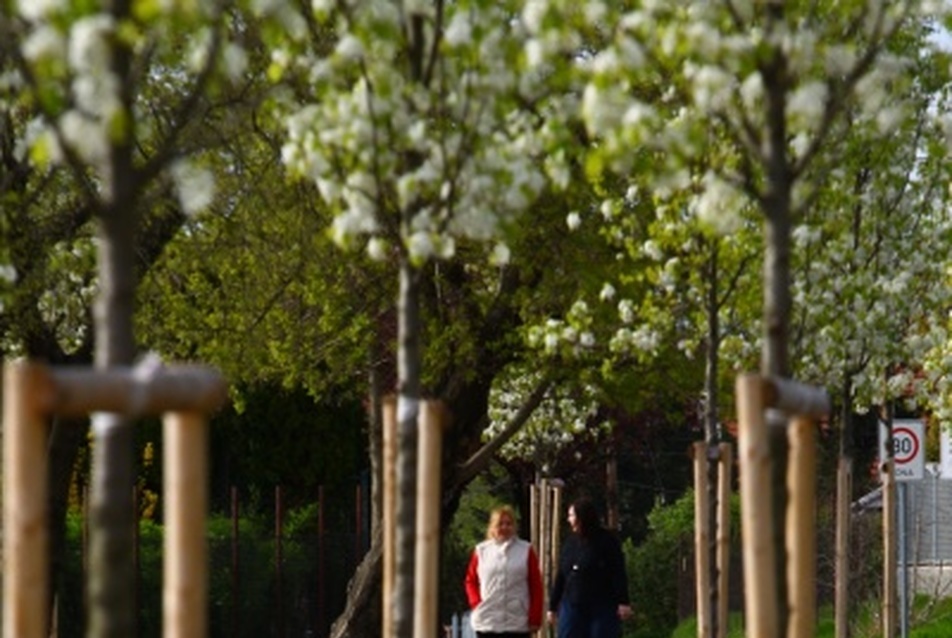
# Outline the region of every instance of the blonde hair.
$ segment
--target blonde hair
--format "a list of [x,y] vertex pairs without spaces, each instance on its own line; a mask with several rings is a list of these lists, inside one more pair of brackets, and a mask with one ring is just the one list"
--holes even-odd
[[491,539],[495,538],[494,532],[498,525],[500,519],[504,516],[508,516],[513,521],[514,527],[518,521],[514,509],[508,505],[502,505],[496,507],[491,511],[487,528],[486,538]]

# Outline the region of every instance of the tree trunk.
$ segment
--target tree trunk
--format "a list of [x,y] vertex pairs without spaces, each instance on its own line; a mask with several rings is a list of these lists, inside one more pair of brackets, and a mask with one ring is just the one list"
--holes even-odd
[[[474,455],[481,445],[478,433],[482,431],[485,406],[488,400],[489,384],[483,380],[477,379],[451,393],[450,412],[455,417],[452,426],[447,432],[442,478],[441,526],[445,528],[450,524],[458,508],[460,498],[467,485],[478,472],[452,459],[468,459]],[[383,558],[382,554],[383,534],[379,521],[373,521],[372,528],[380,531],[374,533],[371,546],[352,579],[348,589],[346,608],[333,624],[330,638],[365,638],[381,635],[382,609]],[[487,457],[481,461],[483,468],[489,464],[491,458]]]
[[330,638],[367,638],[380,635],[382,619],[381,591],[382,587],[382,530],[380,525],[376,525],[369,550],[358,567],[348,587],[347,606],[331,627]]
[[[98,413],[93,418],[94,435],[90,500],[90,522],[89,622],[87,634],[91,638],[125,638],[136,634],[134,550],[133,527],[136,523],[132,494],[135,477],[134,448],[134,432],[130,421],[116,414]],[[115,207],[102,216],[99,233],[100,292],[95,307],[96,346],[95,365],[99,369],[132,364],[135,348],[132,325],[135,288],[134,253],[136,219],[131,210],[122,210]]]
[[[109,155],[101,165],[102,203],[97,222],[99,290],[94,307],[95,348],[94,365],[100,369],[133,364],[136,351],[133,323],[137,280],[135,251],[139,216],[136,199],[137,185],[131,132],[135,130],[130,67],[134,56],[122,38],[112,38],[108,71],[117,79],[116,95],[123,115],[129,119],[123,136],[110,139]],[[133,500],[133,487],[135,483],[134,434],[132,423],[119,415],[100,413],[93,415],[94,435],[90,500],[90,529],[89,620],[87,631],[88,638],[125,638],[136,635],[136,583],[133,526],[137,524]],[[126,0],[117,0],[107,5],[115,24],[124,24],[132,8]]]
[[835,638],[847,638],[849,634],[849,554],[850,532],[850,507],[852,487],[853,447],[853,429],[850,378],[847,374],[842,393],[841,425],[837,474],[835,545]]
[[716,240],[711,243],[711,251],[707,266],[708,293],[706,302],[707,326],[707,340],[705,378],[705,392],[706,396],[704,417],[705,429],[705,453],[708,457],[708,475],[706,483],[708,508],[706,512],[709,546],[707,547],[710,590],[705,594],[709,597],[710,625],[712,638],[719,634],[719,624],[725,620],[718,618],[719,596],[726,596],[726,592],[719,592],[720,580],[718,562],[713,558],[717,555],[718,493],[718,472],[720,465],[717,461],[716,454],[721,437],[718,408],[718,388],[720,331],[719,314],[719,285],[718,244]]
[[[765,158],[766,180],[763,208],[765,220],[764,305],[764,340],[760,372],[765,376],[785,378],[789,376],[789,328],[791,304],[790,278],[791,214],[793,175],[787,152],[786,107],[789,81],[786,55],[778,45],[762,69],[766,100],[766,147]],[[785,533],[786,498],[786,472],[788,453],[786,426],[774,422],[777,416],[768,414],[770,457],[772,461],[771,488],[774,505],[772,525],[774,553],[777,559],[778,571],[775,581],[779,628],[782,635],[786,635],[788,612],[787,582],[785,577],[786,551]],[[767,32],[783,27],[784,11],[782,3],[771,3],[767,16]]]
[[415,562],[414,558],[416,513],[418,417],[421,391],[420,296],[420,271],[404,259],[400,271],[400,281],[398,329],[398,428],[396,477],[397,481],[395,555],[394,601],[383,601],[391,606],[394,627],[385,629],[384,635],[405,638],[413,635],[414,583]]

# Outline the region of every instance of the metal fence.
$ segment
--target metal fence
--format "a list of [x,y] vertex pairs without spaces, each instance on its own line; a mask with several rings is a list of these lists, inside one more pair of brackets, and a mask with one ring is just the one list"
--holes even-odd
[[[299,507],[286,507],[286,495],[279,487],[253,505],[250,498],[243,499],[232,489],[230,512],[220,512],[210,517],[208,531],[209,589],[208,638],[323,638],[329,634],[330,625],[345,608],[348,583],[369,546],[369,508],[366,485],[352,484],[331,489],[321,488],[309,502],[298,497]],[[135,544],[137,619],[137,638],[160,638],[161,601],[162,527],[148,520],[139,522]],[[83,520],[81,530],[73,529],[67,535],[67,555],[59,579],[56,626],[58,638],[82,638],[85,634],[85,600],[88,534]],[[230,500],[219,496],[219,503]]]

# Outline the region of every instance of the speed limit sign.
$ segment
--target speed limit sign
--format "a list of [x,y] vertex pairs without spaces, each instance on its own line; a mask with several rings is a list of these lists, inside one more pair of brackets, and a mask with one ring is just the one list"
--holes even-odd
[[[892,453],[895,465],[895,477],[897,481],[912,480],[921,480],[924,476],[925,454],[925,427],[923,421],[902,419],[893,421]],[[887,454],[886,444],[887,434],[887,428],[885,423],[880,422],[880,458],[881,462],[885,461]]]

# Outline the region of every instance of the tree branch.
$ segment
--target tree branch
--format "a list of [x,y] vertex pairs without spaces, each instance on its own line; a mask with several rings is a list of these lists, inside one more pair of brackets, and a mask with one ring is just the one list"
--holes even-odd
[[553,383],[553,375],[545,374],[537,384],[528,398],[513,418],[507,424],[503,430],[468,459],[460,468],[457,478],[459,484],[467,483],[488,465],[492,457],[520,430],[542,401]]

